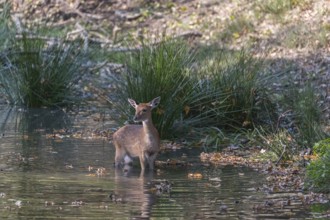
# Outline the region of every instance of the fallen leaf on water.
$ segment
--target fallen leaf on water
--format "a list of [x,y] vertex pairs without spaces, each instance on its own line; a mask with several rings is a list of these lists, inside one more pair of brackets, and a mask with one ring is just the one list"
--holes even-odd
[[196,179],[200,179],[203,178],[202,174],[200,173],[189,173],[188,176],[190,178]]

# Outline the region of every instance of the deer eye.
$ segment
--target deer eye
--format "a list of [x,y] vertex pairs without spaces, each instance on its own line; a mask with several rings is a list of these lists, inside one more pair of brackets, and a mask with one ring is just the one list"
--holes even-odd
[[142,112],[145,112],[143,113],[147,112],[147,109],[142,109]]

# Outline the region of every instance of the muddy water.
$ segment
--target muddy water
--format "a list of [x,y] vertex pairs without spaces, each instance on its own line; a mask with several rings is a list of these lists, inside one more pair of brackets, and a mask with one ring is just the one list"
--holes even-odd
[[[187,155],[192,165],[184,167],[158,167],[157,172],[149,172],[141,178],[138,166],[134,166],[124,173],[122,169],[114,169],[113,164],[114,153],[113,146],[104,139],[98,138],[91,138],[87,131],[93,128],[104,128],[105,124],[94,120],[89,121],[84,117],[68,115],[60,111],[40,110],[27,111],[2,107],[0,111],[0,135],[0,219],[138,219],[143,218],[164,219],[267,219],[312,218],[310,210],[297,201],[292,201],[288,204],[279,206],[268,206],[266,201],[281,201],[285,198],[295,198],[287,194],[277,199],[277,195],[270,195],[261,190],[265,177],[249,169],[225,166],[221,167],[206,166],[199,163],[198,156],[198,150],[190,150],[162,153],[158,159],[165,162],[168,158],[181,158],[183,154]],[[69,131],[74,130],[82,134],[78,138],[71,135],[51,135],[60,129]]]

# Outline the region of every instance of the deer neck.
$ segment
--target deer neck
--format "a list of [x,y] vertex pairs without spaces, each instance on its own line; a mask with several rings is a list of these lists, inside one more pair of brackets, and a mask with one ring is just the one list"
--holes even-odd
[[153,124],[151,119],[147,119],[149,120],[146,120],[142,122],[143,128],[145,134],[148,139],[154,138],[155,132],[156,130]]

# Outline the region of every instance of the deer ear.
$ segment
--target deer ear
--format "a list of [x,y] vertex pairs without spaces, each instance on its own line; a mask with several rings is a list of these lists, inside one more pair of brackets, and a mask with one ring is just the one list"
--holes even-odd
[[156,97],[158,98],[154,98],[150,103],[149,101],[149,104],[152,109],[158,106],[160,102],[160,97]]
[[131,99],[128,99],[128,101],[134,109],[135,108],[137,107],[137,102],[136,104],[135,100]]

